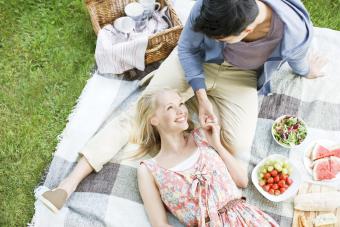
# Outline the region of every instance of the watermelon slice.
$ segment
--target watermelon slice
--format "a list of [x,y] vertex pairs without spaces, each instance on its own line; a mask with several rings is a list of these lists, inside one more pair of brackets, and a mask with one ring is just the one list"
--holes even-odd
[[[317,143],[314,147],[312,153],[312,160],[314,161],[319,159],[324,158],[331,156],[333,156],[333,152],[330,151],[330,150],[323,146]],[[339,151],[340,153],[340,149],[339,147]]]
[[340,158],[340,145],[336,145],[334,146],[333,146],[329,149],[333,157],[334,156]]
[[330,156],[330,165],[331,171],[334,175],[338,175],[336,174],[340,173],[340,158],[332,156],[331,158]]
[[314,180],[321,181],[319,180],[332,179],[336,177],[336,176],[331,170],[331,163],[329,159],[330,158],[324,158],[317,160],[314,162],[313,175]]
[[313,176],[314,180],[318,180],[318,181],[327,179],[331,179],[335,178],[338,173],[340,173],[340,158],[332,156],[330,157],[328,157],[316,160],[314,163],[313,172]]

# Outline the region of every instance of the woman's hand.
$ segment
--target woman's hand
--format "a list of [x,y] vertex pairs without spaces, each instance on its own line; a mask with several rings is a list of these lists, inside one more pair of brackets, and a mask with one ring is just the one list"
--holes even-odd
[[204,132],[209,144],[215,148],[216,151],[220,145],[221,147],[221,137],[220,139],[221,128],[217,121],[209,118],[203,127]]

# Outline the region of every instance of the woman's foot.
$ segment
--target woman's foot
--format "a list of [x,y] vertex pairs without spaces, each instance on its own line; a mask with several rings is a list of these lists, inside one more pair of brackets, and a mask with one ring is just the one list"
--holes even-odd
[[68,195],[66,191],[60,188],[55,188],[57,189],[49,190],[47,191],[42,194],[39,199],[41,200],[43,204],[47,206],[50,210],[56,213],[63,207],[68,197]]
[[46,206],[54,212],[58,212],[62,208],[66,202],[68,198],[75,190],[80,182],[94,170],[85,157],[82,157],[72,171],[70,175],[61,181],[57,188],[44,192],[39,198]]
[[67,177],[60,183],[58,187],[52,190],[49,190],[45,192],[41,195],[40,200],[51,210],[56,213],[63,207],[69,197],[75,190],[76,186],[73,182],[74,182],[71,178]]

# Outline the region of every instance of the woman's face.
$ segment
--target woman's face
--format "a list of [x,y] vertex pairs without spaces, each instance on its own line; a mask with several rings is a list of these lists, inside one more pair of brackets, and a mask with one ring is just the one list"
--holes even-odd
[[176,92],[172,91],[165,91],[158,94],[156,98],[156,109],[155,113],[151,119],[151,124],[157,127],[158,130],[169,132],[180,132],[185,130],[189,127],[188,122],[188,110],[185,105],[180,96]]

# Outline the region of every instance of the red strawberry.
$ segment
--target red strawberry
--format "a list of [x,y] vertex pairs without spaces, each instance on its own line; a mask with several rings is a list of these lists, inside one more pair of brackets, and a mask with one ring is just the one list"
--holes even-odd
[[278,175],[278,171],[276,170],[272,170],[270,173],[272,177],[276,177]]
[[280,190],[275,190],[274,194],[275,192],[275,195],[280,195],[281,194]]
[[275,190],[277,190],[279,188],[278,184],[273,184],[273,186],[271,188]]
[[290,185],[294,182],[293,181],[292,179],[288,177],[286,180],[286,182],[289,186]]
[[284,180],[280,180],[278,184],[280,188],[283,188],[285,184],[285,181]]
[[264,185],[262,188],[266,191],[268,192],[270,190],[270,186],[268,185]]
[[267,180],[270,176],[271,178],[271,174],[270,173],[266,173],[264,176],[264,180],[265,178]]
[[267,183],[271,184],[274,183],[274,179],[271,177],[267,179]]
[[280,179],[281,180],[286,180],[288,176],[285,174],[281,174]]
[[278,183],[280,180],[279,176],[275,176],[274,178],[274,182]]

